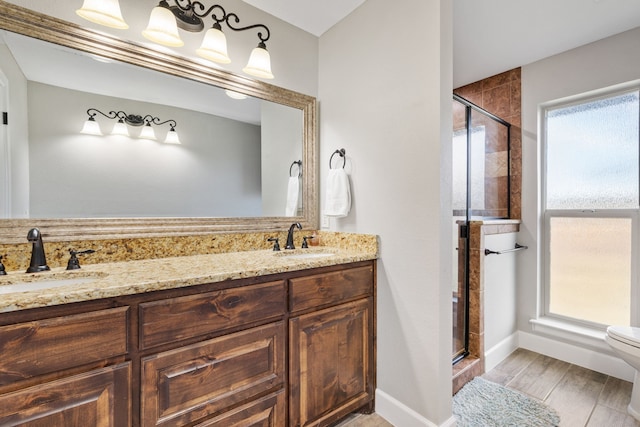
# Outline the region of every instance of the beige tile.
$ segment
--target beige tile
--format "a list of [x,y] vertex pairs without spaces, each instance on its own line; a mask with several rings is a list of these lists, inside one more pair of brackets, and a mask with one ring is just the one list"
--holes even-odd
[[599,396],[603,390],[607,376],[590,370],[573,365],[572,364],[566,374],[553,390],[545,402],[557,411],[561,418],[561,425],[564,427],[570,427],[574,426],[579,427],[586,426]]
[[540,400],[544,400],[567,372],[571,366],[568,363],[542,355],[537,355],[527,367],[513,380],[506,385]]
[[383,418],[377,414],[373,413],[374,414],[363,415],[365,414],[354,414],[350,416],[346,419],[338,423],[333,425],[332,427],[395,427]]
[[484,374],[483,377],[488,380],[505,386],[508,383],[527,367],[539,354],[523,349],[517,349],[508,357],[490,371]]
[[615,378],[609,377],[606,382],[602,393],[599,398],[598,403],[612,409],[626,413],[626,409],[629,403],[633,384],[629,382]]
[[586,427],[636,427],[640,426],[640,423],[634,419],[625,412],[621,412],[601,405],[596,405]]

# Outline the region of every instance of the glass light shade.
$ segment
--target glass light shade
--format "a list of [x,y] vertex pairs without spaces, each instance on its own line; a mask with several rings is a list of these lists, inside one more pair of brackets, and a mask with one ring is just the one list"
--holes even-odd
[[102,133],[98,124],[93,117],[91,117],[86,121],[85,122],[81,131],[82,134],[95,135],[102,135]]
[[112,130],[111,134],[116,135],[128,136],[129,135],[127,126],[126,125],[122,119],[120,119],[114,126]]
[[242,100],[247,98],[248,96],[244,94],[226,89],[225,92],[225,94],[229,97],[233,99]]
[[140,133],[139,138],[152,140],[156,140],[155,132],[151,126],[152,125],[146,124],[142,129]]
[[155,6],[151,13],[147,28],[142,32],[143,36],[149,40],[166,46],[175,47],[179,47],[184,45],[184,43],[180,38],[175,17],[173,13],[167,8],[160,6]]
[[227,53],[227,46],[226,37],[220,29],[215,27],[208,30],[207,31],[200,47],[195,52],[200,56],[214,62],[226,64],[232,62]]
[[85,0],[81,9],[76,10],[76,14],[85,19],[92,22],[109,27],[119,29],[127,29],[129,27],[124,20],[121,14],[120,8],[118,0]]
[[275,78],[271,71],[270,55],[262,42],[258,47],[254,48],[250,56],[247,66],[242,71],[248,74],[257,77],[269,79]]
[[168,144],[181,144],[180,140],[179,139],[177,131],[173,129],[168,131],[166,138],[164,142]]

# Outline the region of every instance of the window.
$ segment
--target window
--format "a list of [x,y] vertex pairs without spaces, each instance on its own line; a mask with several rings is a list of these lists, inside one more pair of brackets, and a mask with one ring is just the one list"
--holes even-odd
[[635,309],[632,297],[635,293],[634,267],[636,258],[638,210],[640,204],[639,147],[640,120],[639,91],[635,89],[599,97],[584,98],[577,102],[553,105],[543,109],[545,148],[545,171],[543,181],[545,236],[545,315],[575,320],[601,326],[613,324],[631,325]]

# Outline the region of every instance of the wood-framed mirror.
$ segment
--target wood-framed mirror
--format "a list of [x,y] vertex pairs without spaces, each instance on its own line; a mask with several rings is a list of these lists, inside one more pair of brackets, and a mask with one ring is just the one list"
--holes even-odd
[[[198,210],[184,215],[176,215],[171,211],[156,216],[147,212],[144,217],[127,212],[119,216],[117,210],[101,216],[101,210],[96,214],[47,214],[46,208],[38,210],[36,215],[5,214],[0,221],[0,238],[3,243],[24,242],[25,231],[34,226],[40,227],[49,241],[182,235],[202,233],[237,232],[284,230],[293,222],[300,222],[306,230],[318,227],[318,210],[316,101],[313,97],[210,67],[196,61],[153,49],[5,2],[0,2],[0,29],[13,36],[25,37],[53,44],[66,50],[72,50],[145,70],[196,84],[244,94],[259,102],[296,111],[300,118],[299,130],[300,150],[291,157],[285,157],[282,151],[269,153],[270,157],[277,157],[286,167],[278,166],[277,171],[262,161],[262,178],[258,177],[257,182],[264,181],[269,174],[279,174],[281,193],[286,195],[288,178],[300,171],[300,209],[292,216],[284,216],[285,206],[282,206],[282,216],[266,208],[263,215],[258,208],[234,211],[232,215],[214,213],[210,217]],[[63,194],[49,197],[58,201],[65,200]],[[34,191],[29,191],[32,197],[45,198]],[[224,199],[211,202],[215,205],[224,205]],[[91,194],[91,189],[77,192],[86,195]],[[293,162],[300,160],[303,167],[298,168]],[[81,181],[86,181],[81,173],[75,177]],[[41,187],[45,185],[47,173],[43,175]],[[83,111],[92,106],[80,103]],[[10,171],[0,171],[6,177],[10,177]],[[201,197],[202,189],[199,193],[189,197]],[[40,170],[46,163],[33,167]],[[12,142],[4,140],[4,148]],[[50,153],[43,158],[52,159]],[[172,201],[176,196],[166,196]],[[265,128],[260,123],[257,128]],[[278,136],[271,139],[282,139]]]

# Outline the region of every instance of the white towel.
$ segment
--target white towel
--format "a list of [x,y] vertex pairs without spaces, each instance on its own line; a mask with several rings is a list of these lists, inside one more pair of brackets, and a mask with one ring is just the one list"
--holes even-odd
[[350,210],[351,204],[350,186],[348,176],[343,168],[337,168],[335,169],[330,169],[327,179],[327,186],[324,215],[335,217],[343,217],[347,216]]
[[299,201],[299,176],[294,176],[289,178],[288,184],[287,193],[286,209],[285,216],[297,216],[298,207]]

